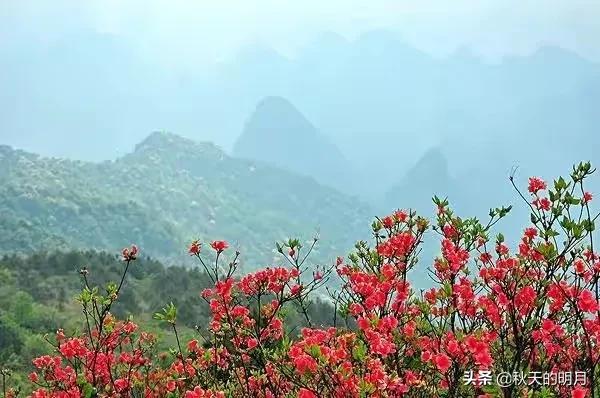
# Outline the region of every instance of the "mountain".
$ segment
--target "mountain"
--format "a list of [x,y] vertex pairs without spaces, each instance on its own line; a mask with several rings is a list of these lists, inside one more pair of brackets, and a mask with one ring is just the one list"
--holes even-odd
[[[246,105],[261,96],[276,93],[288,99],[313,123],[321,129],[360,173],[357,179],[362,191],[386,192],[399,182],[399,176],[414,165],[430,147],[443,146],[450,170],[455,176],[481,167],[496,168],[503,173],[515,166],[527,164],[560,172],[580,158],[594,158],[593,148],[598,142],[597,127],[600,120],[592,108],[600,99],[600,65],[556,46],[544,46],[529,54],[507,57],[493,64],[468,49],[462,48],[445,58],[436,58],[415,49],[391,31],[366,32],[352,42],[332,34],[320,35],[292,60],[273,63],[275,77],[266,81],[252,71],[256,69],[255,63],[237,67],[237,74],[221,76],[222,81],[235,81],[235,101]],[[230,114],[235,115],[231,101],[226,101]],[[504,179],[491,183],[503,185]],[[490,156],[496,158],[488,167]]]
[[239,157],[261,161],[307,176],[311,176],[321,183],[346,191],[350,190],[351,176],[355,174],[350,163],[346,160],[337,147],[302,115],[290,102],[281,97],[271,96],[261,100],[247,122],[241,135],[235,144],[233,154]]
[[595,104],[600,103],[600,65],[557,46],[544,46],[529,54],[506,57],[493,64],[465,48],[440,59],[418,50],[391,31],[366,32],[352,41],[329,32],[321,35],[290,58],[260,44],[247,47],[239,55],[215,65],[186,69],[161,67],[155,59],[164,57],[115,33],[79,32],[40,44],[15,34],[13,46],[0,49],[0,70],[0,132],[1,142],[46,155],[88,160],[115,159],[142,139],[145,132],[165,128],[192,139],[215,141],[230,152],[258,103],[268,96],[284,97],[302,112],[303,117],[319,129],[352,165],[350,176],[354,190],[384,192],[398,184],[400,178],[429,148],[441,144],[447,157],[450,172],[458,176],[483,167],[504,173],[516,165],[535,165],[536,169],[562,170],[575,160],[597,158],[599,116]]
[[407,171],[397,184],[392,187],[385,195],[384,201],[388,207],[398,207],[401,203],[403,207],[410,208],[417,210],[420,214],[427,215],[431,214],[433,196],[436,195],[442,198],[449,194],[451,197],[455,187],[452,178],[449,173],[448,161],[440,148],[435,147],[430,149],[418,160],[414,166]]
[[322,239],[315,254],[317,258],[324,261],[345,253],[357,238],[364,235],[374,212],[361,202],[317,183],[312,179],[260,163],[231,157],[213,144],[196,142],[168,133],[152,134],[136,146],[134,151],[114,161],[95,163],[48,158],[3,146],[0,152],[0,252],[16,251],[27,252],[38,249],[77,248],[115,250],[134,242],[147,254],[163,259],[182,258],[187,243],[196,238],[205,240],[226,239],[243,253],[243,258],[252,267],[273,261],[274,241],[297,236],[310,241],[318,230]]

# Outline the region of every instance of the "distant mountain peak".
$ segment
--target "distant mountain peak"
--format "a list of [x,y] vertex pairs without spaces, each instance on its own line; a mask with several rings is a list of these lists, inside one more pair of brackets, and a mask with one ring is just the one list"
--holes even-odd
[[566,59],[575,59],[586,62],[585,58],[581,56],[576,52],[560,46],[551,44],[545,44],[540,46],[534,51],[533,56],[538,57],[545,60]]
[[448,171],[448,161],[441,148],[436,146],[431,148],[424,153],[411,169],[409,169],[398,183],[389,190],[386,195],[386,201],[392,206],[399,206],[397,205],[412,207],[422,210],[427,209],[432,196],[438,194],[443,194],[447,195],[452,193],[452,178]]
[[477,66],[482,63],[483,58],[482,58],[481,54],[476,51],[470,46],[463,45],[455,49],[451,54],[449,58],[450,61],[462,63],[463,67],[468,65],[473,66]]
[[352,44],[350,41],[340,34],[330,31],[326,31],[320,33],[313,38],[303,50],[307,54],[315,56],[325,56],[332,57],[333,55],[340,56],[340,51],[348,49]]
[[[254,111],[248,119],[243,132],[234,146],[234,152],[244,156],[249,148],[256,149],[257,145],[271,152],[272,146],[281,150],[291,151],[300,150],[309,150],[312,145],[332,145],[302,113],[288,100],[280,96],[267,96],[258,102]],[[302,142],[306,145],[303,149],[297,145]],[[284,157],[292,154],[288,153]]]
[[400,35],[393,31],[382,29],[373,29],[362,33],[355,38],[354,44],[362,48],[379,49],[389,50],[393,49],[396,50],[401,49],[405,51],[409,51],[420,52],[417,48],[411,45]]
[[392,60],[400,56],[404,63],[407,59],[422,60],[430,60],[431,56],[425,52],[417,48],[393,31],[382,29],[377,29],[362,33],[355,39],[354,44],[355,49],[362,57],[367,56],[371,56],[383,57],[388,62],[388,58]]
[[145,147],[146,146],[150,146],[170,144],[178,140],[184,140],[184,138],[179,136],[173,133],[165,131],[155,131],[150,133],[147,137],[138,144],[137,143],[136,149]]
[[13,148],[11,146],[5,145],[0,145],[0,153],[9,153],[13,152]]
[[433,173],[443,172],[447,172],[448,168],[448,161],[446,157],[443,153],[440,147],[433,147],[426,151],[423,155],[417,162],[411,171],[427,171]]
[[595,68],[598,65],[574,51],[554,44],[542,44],[529,54],[517,55],[510,55],[503,57],[503,62],[506,63],[514,62],[521,63],[537,63],[551,69],[559,69],[567,66],[572,68],[585,67]]
[[267,96],[258,102],[254,112],[253,117],[261,117],[263,112],[269,112],[286,113],[291,116],[293,115],[305,119],[305,118],[297,108],[288,100],[283,97],[279,96]]
[[147,151],[154,151],[158,150],[163,151],[169,151],[186,152],[190,151],[197,152],[204,152],[209,151],[222,154],[225,153],[217,146],[210,142],[198,142],[170,132],[164,131],[155,131],[135,146],[135,153],[141,153]]
[[339,188],[341,184],[347,176],[350,165],[336,146],[324,135],[287,99],[277,96],[269,96],[262,99],[246,122],[243,132],[234,145],[234,155],[245,158],[270,163],[279,167],[312,177],[322,183]]

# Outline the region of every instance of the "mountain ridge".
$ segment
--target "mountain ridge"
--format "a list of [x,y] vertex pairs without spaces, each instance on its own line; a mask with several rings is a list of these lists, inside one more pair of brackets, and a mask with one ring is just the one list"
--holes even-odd
[[[103,250],[115,250],[134,242],[149,254],[161,259],[181,259],[185,254],[185,245],[194,239],[226,239],[246,254],[249,262],[270,262],[275,241],[295,236],[310,239],[318,229],[323,239],[316,253],[322,261],[346,253],[374,214],[368,205],[316,182],[312,178],[304,177],[257,162],[231,157],[212,144],[199,143],[168,133],[153,133],[140,143],[134,151],[115,160],[95,163],[41,157],[24,151],[3,149],[9,156],[1,156],[0,164],[6,172],[0,174],[0,227],[5,240],[0,240],[0,252],[39,250],[55,246],[62,248],[89,248]],[[17,228],[10,234],[8,228]]]

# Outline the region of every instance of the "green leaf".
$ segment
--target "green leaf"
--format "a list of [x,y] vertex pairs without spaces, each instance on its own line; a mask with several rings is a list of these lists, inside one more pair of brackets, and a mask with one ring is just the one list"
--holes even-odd
[[318,345],[317,345],[314,344],[309,347],[309,351],[308,353],[314,358],[319,358],[321,355],[321,351]]
[[162,309],[162,313],[160,312],[154,314],[153,317],[155,320],[164,321],[174,325],[176,323],[177,317],[177,309],[173,303],[171,301],[171,303]]
[[92,398],[95,394],[95,389],[90,383],[86,383],[83,387],[82,392],[84,394],[82,394],[84,398]]
[[501,217],[501,218],[507,215],[512,210],[513,206],[511,205],[507,206],[509,207],[503,207],[501,208],[499,213],[499,217]]
[[381,230],[383,226],[383,224],[378,220],[374,220],[371,226],[371,227],[374,232],[377,232]]
[[367,348],[363,341],[362,340],[358,340],[357,344],[355,346],[352,351],[353,358],[360,362],[361,362],[365,359],[367,352]]
[[452,286],[450,282],[449,281],[445,281],[443,285],[443,291],[445,295],[445,297],[451,297],[452,295]]

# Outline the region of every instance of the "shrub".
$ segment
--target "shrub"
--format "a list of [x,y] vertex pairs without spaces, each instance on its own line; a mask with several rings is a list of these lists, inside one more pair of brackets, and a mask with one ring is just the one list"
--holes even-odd
[[[154,336],[142,331],[130,320],[116,320],[110,310],[122,291],[127,273],[138,255],[136,246],[123,250],[124,268],[120,283],[109,284],[103,293],[88,284],[86,269],[81,270],[84,287],[79,299],[84,313],[85,334],[68,337],[61,329],[55,336],[55,355],[36,358],[30,380],[38,386],[32,397],[270,397],[535,397],[599,397],[600,391],[598,364],[600,357],[600,317],[599,294],[600,258],[594,250],[593,231],[596,218],[590,211],[591,194],[584,190],[584,181],[593,171],[589,163],[575,166],[568,182],[559,177],[550,188],[540,178],[530,178],[527,193],[522,193],[510,179],[531,212],[531,225],[524,230],[516,251],[512,253],[501,234],[491,238],[491,228],[512,209],[508,207],[492,208],[487,222],[457,217],[446,200],[434,198],[438,216],[432,223],[410,211],[397,211],[372,223],[373,243],[358,242],[353,253],[317,270],[308,266],[306,261],[316,241],[306,249],[295,238],[276,246],[289,266],[270,268],[239,277],[236,272],[239,253],[231,253],[226,241],[211,242],[208,249],[196,240],[188,249],[215,284],[200,295],[210,307],[211,320],[193,341],[180,342],[176,306],[170,304],[154,317],[172,328],[177,344],[170,353],[156,353]],[[440,236],[441,253],[429,270],[435,287],[419,293],[410,286],[409,271],[416,266],[423,235],[430,229]],[[342,280],[341,287],[330,292],[336,314],[333,327],[313,325],[309,309],[312,298],[335,273]],[[307,325],[299,333],[285,329],[285,313],[298,310]]]

